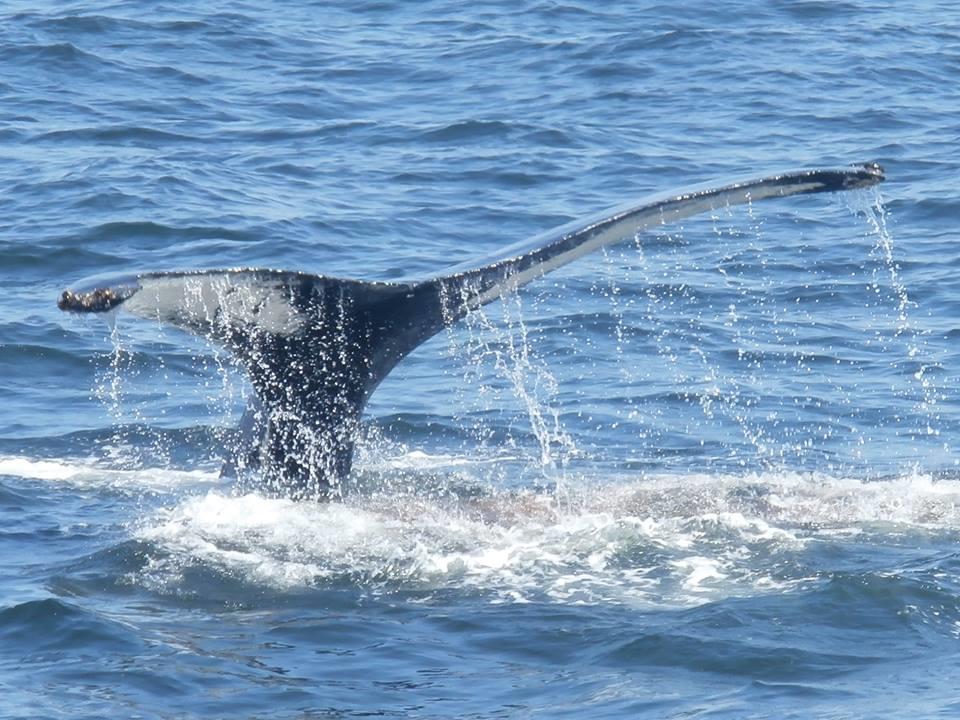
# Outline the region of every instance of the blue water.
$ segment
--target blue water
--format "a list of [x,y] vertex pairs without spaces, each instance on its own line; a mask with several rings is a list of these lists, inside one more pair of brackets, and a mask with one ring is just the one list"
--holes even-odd
[[[960,665],[960,395],[960,256],[957,245],[960,114],[960,11],[952,3],[772,1],[686,4],[551,2],[198,2],[6,0],[0,7],[0,710],[2,718],[154,718],[957,717]],[[406,360],[372,397],[356,467],[340,503],[296,503],[242,491],[218,477],[220,451],[242,411],[246,384],[224,352],[171,330],[120,316],[114,326],[60,314],[54,305],[60,290],[93,273],[257,265],[376,280],[424,275],[644,193],[775,169],[879,160],[890,178],[877,193],[773,201],[684,222],[568,266],[430,341]]]

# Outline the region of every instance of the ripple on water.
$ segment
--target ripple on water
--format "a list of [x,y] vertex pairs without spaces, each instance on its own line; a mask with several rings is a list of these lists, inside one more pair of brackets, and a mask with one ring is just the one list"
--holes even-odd
[[55,661],[58,653],[72,656],[81,655],[94,657],[101,653],[130,652],[143,647],[143,642],[136,629],[122,623],[103,617],[88,609],[59,599],[48,599],[29,601],[0,610],[0,637],[3,641],[5,652],[13,651],[28,660],[35,659],[45,662]]

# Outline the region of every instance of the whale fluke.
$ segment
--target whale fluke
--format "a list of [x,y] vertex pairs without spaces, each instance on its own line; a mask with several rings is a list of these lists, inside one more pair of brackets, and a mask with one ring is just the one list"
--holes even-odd
[[248,373],[255,393],[241,424],[251,442],[226,464],[227,469],[259,468],[267,487],[292,498],[321,498],[333,494],[350,469],[360,416],[372,392],[401,359],[426,340],[475,309],[589,252],[633,237],[641,231],[714,209],[796,194],[841,191],[875,185],[884,179],[882,167],[874,163],[847,167],[802,170],[654,195],[562,226],[500,251],[495,256],[453,267],[430,279],[390,282],[351,280],[298,272],[261,269],[237,269],[145,273],[130,277],[95,279],[61,294],[57,306],[66,311],[94,313],[119,309],[177,327],[228,347]]

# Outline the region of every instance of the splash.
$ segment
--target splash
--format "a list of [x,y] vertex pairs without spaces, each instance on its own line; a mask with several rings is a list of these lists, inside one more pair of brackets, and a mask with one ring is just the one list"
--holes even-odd
[[[451,325],[447,332],[449,353],[466,364],[464,383],[478,399],[489,399],[496,394],[496,389],[483,375],[483,368],[492,367],[495,373],[506,380],[525,412],[539,449],[539,466],[546,475],[558,483],[565,465],[578,452],[573,439],[562,427],[557,399],[559,391],[557,379],[536,351],[524,315],[523,299],[518,291],[504,291],[495,307],[481,306],[470,310],[459,325]],[[470,288],[463,288],[464,298],[470,297]],[[444,299],[445,306],[451,305]]]
[[582,483],[571,489],[567,503],[560,504],[550,492],[490,492],[475,497],[441,500],[425,494],[367,494],[324,505],[247,495],[230,497],[215,491],[183,501],[142,521],[135,534],[147,547],[148,564],[127,579],[165,593],[202,593],[203,576],[224,575],[283,593],[318,587],[362,588],[374,594],[415,593],[424,598],[451,590],[477,595],[492,603],[551,602],[561,604],[694,605],[727,597],[777,592],[820,582],[804,559],[810,543],[828,544],[850,535],[908,536],[960,531],[960,482],[917,475],[871,482],[820,475],[765,473],[750,476],[664,475],[642,480],[609,478],[601,487]]
[[236,422],[237,407],[249,388],[232,356],[219,346],[200,343],[159,323],[145,326],[117,316],[116,311],[98,316],[106,320],[109,327],[109,349],[94,356],[92,360],[96,367],[96,378],[93,393],[110,419],[113,429],[110,439],[98,440],[99,449],[116,467],[129,469],[154,466],[173,467],[178,450],[176,437],[168,431],[172,428],[180,428],[191,422],[208,426],[219,446],[227,441]]
[[[946,397],[946,393],[935,384],[934,371],[941,369],[939,363],[923,357],[929,356],[924,337],[927,333],[916,325],[910,313],[920,307],[910,297],[906,283],[901,274],[901,268],[896,258],[893,237],[889,228],[888,215],[880,190],[875,188],[851,194],[846,198],[851,210],[865,217],[875,242],[874,252],[880,257],[890,289],[896,301],[896,323],[893,339],[901,341],[905,357],[900,364],[909,370],[909,376],[916,388],[917,396],[914,409],[918,415],[926,420],[926,425],[922,430],[926,435],[935,437],[940,435],[941,418],[937,408],[939,401]],[[942,448],[944,455],[950,454],[951,449],[948,443],[943,443]]]
[[[751,457],[762,462],[771,460],[778,453],[774,442],[766,437],[763,425],[754,414],[755,399],[744,388],[755,384],[761,369],[754,357],[751,317],[764,312],[763,301],[728,266],[736,252],[755,256],[758,269],[765,272],[767,261],[760,247],[764,223],[754,215],[752,203],[745,204],[747,230],[743,230],[744,221],[729,208],[711,215],[708,222],[719,249],[699,254],[691,249],[683,228],[673,232],[660,232],[635,240],[632,257],[624,254],[612,259],[623,267],[620,283],[640,279],[644,290],[625,302],[624,293],[615,280],[604,294],[616,319],[617,355],[622,374],[628,385],[650,380],[649,376],[637,373],[633,368],[639,365],[626,343],[620,341],[625,323],[641,321],[654,336],[654,351],[682,402],[699,406],[702,418],[709,424],[731,424],[749,447]],[[710,348],[710,334],[716,334],[718,326],[725,337],[725,343],[736,350],[737,366],[725,365]],[[699,295],[712,292],[719,285],[730,299],[721,307],[701,307]],[[633,400],[628,420],[645,419],[642,404]],[[672,420],[661,411],[646,422],[669,426]],[[687,433],[697,434],[700,422],[691,418]],[[687,231],[696,236],[705,222]]]
[[[910,330],[909,309],[917,306],[911,302],[906,286],[900,274],[900,268],[895,259],[893,239],[888,227],[886,209],[883,203],[882,195],[878,189],[853,193],[845,198],[852,211],[864,215],[876,241],[876,250],[880,255],[888,276],[890,287],[897,298],[897,322],[896,335],[900,336]],[[916,353],[917,348],[910,347],[911,356]]]
[[[119,467],[141,467],[146,457],[159,458],[164,465],[168,465],[171,455],[169,446],[160,435],[153,435],[148,449],[129,442],[127,426],[147,426],[151,418],[144,411],[146,404],[135,400],[139,394],[138,379],[145,368],[129,336],[121,330],[116,310],[102,315],[110,328],[109,339],[111,347],[109,352],[93,359],[98,365],[98,372],[93,394],[105,409],[112,422],[113,432],[105,451]],[[163,372],[164,358],[161,354],[157,360]]]

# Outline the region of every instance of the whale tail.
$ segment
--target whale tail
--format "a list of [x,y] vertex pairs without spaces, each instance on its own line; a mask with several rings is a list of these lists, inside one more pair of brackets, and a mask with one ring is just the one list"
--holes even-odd
[[131,278],[87,281],[86,289],[64,291],[57,306],[73,312],[104,312],[120,307],[135,315],[175,326],[228,347],[248,373],[255,395],[240,424],[248,442],[225,466],[226,471],[257,467],[265,483],[279,494],[297,498],[329,497],[349,473],[360,417],[370,395],[401,359],[422,343],[473,310],[591,251],[631,238],[643,230],[714,209],[788,195],[845,190],[873,185],[883,180],[883,171],[876,163],[835,169],[810,169],[656,195],[566,225],[504,249],[494,256],[448,269],[436,278],[406,282],[378,282],[342,279],[304,273],[258,269],[240,269],[142,274]]
[[438,280],[404,283],[367,282],[302,273],[259,269],[235,269],[206,271],[146,273],[124,282],[96,281],[90,291],[65,291],[60,300],[61,309],[92,312],[120,307],[133,315],[180,328],[228,348],[248,375],[254,394],[241,421],[241,440],[225,463],[224,474],[232,475],[255,469],[266,487],[295,498],[320,497],[337,491],[339,481],[349,473],[360,416],[373,390],[403,357],[446,325],[457,313],[444,310],[443,284]]

